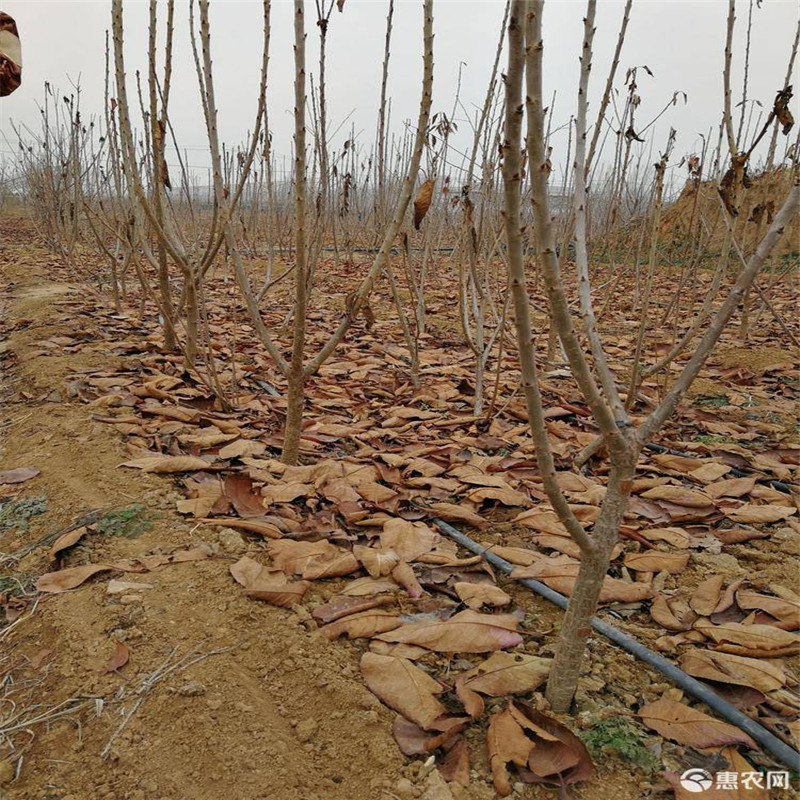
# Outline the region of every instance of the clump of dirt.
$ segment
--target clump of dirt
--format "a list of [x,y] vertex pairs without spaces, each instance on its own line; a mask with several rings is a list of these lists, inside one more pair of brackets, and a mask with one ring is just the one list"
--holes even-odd
[[[698,229],[700,214],[711,226],[722,209],[717,181],[703,181],[699,185],[689,180],[678,198],[664,211],[658,240],[665,252],[677,254],[685,251],[687,258],[693,248],[691,244]],[[792,184],[791,170],[778,169],[752,177],[751,186],[741,188],[739,199],[739,213],[735,223],[738,242],[750,250],[753,239],[759,231],[762,237],[788,194]],[[800,256],[798,245],[800,238],[800,220],[796,217],[774,249],[772,259],[782,261],[798,263]],[[719,222],[714,228],[712,234],[705,247],[706,256],[719,255],[725,236],[725,225]]]

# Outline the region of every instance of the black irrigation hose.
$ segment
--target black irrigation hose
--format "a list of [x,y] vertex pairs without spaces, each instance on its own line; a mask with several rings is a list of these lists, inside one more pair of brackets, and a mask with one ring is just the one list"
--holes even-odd
[[[649,649],[635,639],[594,616],[591,621],[592,628],[641,660],[652,666],[689,694],[703,702],[731,723],[746,733],[783,764],[795,772],[800,772],[800,754],[761,725],[722,698],[706,684],[688,675],[669,660]],[[483,557],[491,564],[507,574],[512,573],[513,567],[511,563],[492,553],[441,519],[435,518],[433,521],[441,531],[470,551]],[[518,582],[563,609],[568,606],[568,598],[534,579],[519,579]]]

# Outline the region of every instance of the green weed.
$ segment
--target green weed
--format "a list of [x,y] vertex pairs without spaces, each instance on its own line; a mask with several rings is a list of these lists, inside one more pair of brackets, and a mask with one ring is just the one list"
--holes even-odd
[[616,716],[608,719],[596,721],[591,728],[578,734],[593,757],[599,757],[611,751],[615,752],[622,759],[634,765],[651,772],[656,770],[659,766],[659,760],[647,747],[645,743],[645,735],[637,725],[626,716]]
[[144,505],[140,503],[135,503],[120,509],[107,512],[98,521],[95,526],[98,533],[111,536],[121,536],[127,538],[136,538],[152,528],[154,519],[145,511]]
[[43,514],[48,510],[45,496],[26,497],[16,501],[0,502],[0,532],[15,529],[22,532],[27,532],[30,518]]

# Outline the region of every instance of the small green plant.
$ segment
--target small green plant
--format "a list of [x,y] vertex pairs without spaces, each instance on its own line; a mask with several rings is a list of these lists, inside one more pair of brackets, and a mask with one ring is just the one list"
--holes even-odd
[[694,400],[694,404],[698,406],[710,408],[719,408],[730,404],[730,399],[727,394],[700,396]]
[[707,445],[739,444],[736,440],[726,436],[717,434],[703,434],[696,437],[697,441]]
[[153,522],[152,517],[146,512],[143,504],[135,503],[121,509],[108,512],[101,517],[96,524],[96,529],[99,533],[111,536],[120,536],[128,538],[136,538],[152,528]]
[[0,504],[0,532],[15,529],[24,532],[28,530],[29,522],[32,517],[47,513],[46,496],[35,496],[21,499],[17,501],[10,501]]
[[611,751],[617,753],[623,760],[648,771],[655,771],[659,765],[659,760],[647,747],[645,743],[645,735],[630,718],[623,716],[615,716],[607,719],[596,721],[591,728],[578,734],[590,752],[592,756],[598,757]]

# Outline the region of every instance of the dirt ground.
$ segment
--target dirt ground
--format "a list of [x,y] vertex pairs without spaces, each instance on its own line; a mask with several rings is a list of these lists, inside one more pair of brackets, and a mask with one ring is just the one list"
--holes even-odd
[[[0,669],[5,701],[37,708],[49,722],[30,727],[30,736],[14,739],[24,750],[17,779],[0,787],[0,797],[18,800],[408,800],[488,800],[495,797],[485,759],[473,762],[473,780],[468,788],[443,782],[400,753],[390,731],[394,715],[366,689],[358,669],[359,645],[331,642],[319,633],[305,610],[287,611],[248,599],[227,573],[235,557],[221,548],[218,529],[188,521],[173,511],[182,494],[171,479],[118,468],[130,456],[113,427],[92,420],[93,409],[66,396],[65,380],[74,373],[116,366],[128,356],[110,356],[99,326],[85,329],[79,352],[42,353],[41,341],[57,334],[87,286],[62,282],[56,258],[29,244],[11,244],[1,253],[0,298],[5,329],[0,458],[4,470],[34,464],[42,473],[26,485],[26,494],[46,497],[48,512],[32,519],[29,531],[0,537],[0,551],[10,553],[108,504],[142,503],[156,524],[138,537],[91,536],[72,563],[102,562],[205,544],[213,548],[217,557],[122,577],[134,585],[117,594],[108,593],[108,580],[90,582],[73,592],[43,597],[2,633]],[[655,699],[667,687],[657,675],[603,642],[592,644],[589,690],[578,697],[579,716],[624,714],[636,701]],[[664,797],[648,775],[612,756],[598,763],[598,776],[573,796],[593,800]],[[546,629],[556,629],[561,613],[518,587],[504,584],[515,600]],[[15,564],[14,575],[36,577],[51,568],[48,549],[40,546]],[[130,649],[130,664],[121,672],[105,671],[117,640]],[[536,799],[555,796],[549,789],[516,784],[515,797]],[[667,754],[678,763],[682,752],[667,743]],[[610,694],[598,694],[607,683],[622,687]],[[312,608],[316,600],[313,587],[304,604]]]

